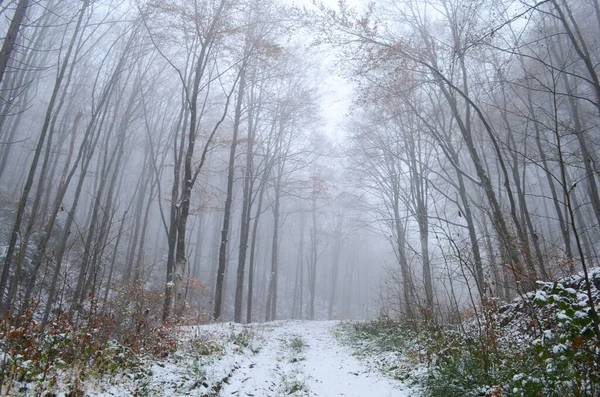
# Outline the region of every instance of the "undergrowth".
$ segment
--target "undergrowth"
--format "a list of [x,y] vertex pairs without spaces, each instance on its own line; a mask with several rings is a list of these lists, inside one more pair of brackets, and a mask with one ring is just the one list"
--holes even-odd
[[281,340],[281,350],[278,356],[278,360],[283,363],[289,363],[289,365],[284,365],[283,370],[280,374],[281,379],[279,385],[278,395],[295,396],[305,396],[310,394],[309,388],[305,381],[302,369],[300,363],[305,360],[305,353],[308,346],[307,342],[303,339],[301,335],[295,334],[290,334]]
[[342,324],[342,328],[347,328],[353,330],[346,335],[355,341],[370,341],[380,352],[392,352],[404,350],[411,341],[414,336],[414,332],[407,326],[401,322],[386,316],[382,316],[374,321],[366,322],[355,322]]
[[[471,396],[520,397],[592,397],[600,395],[600,344],[594,332],[588,295],[583,292],[581,278],[572,277],[555,283],[539,283],[539,289],[522,297],[507,305],[502,305],[494,299],[488,299],[475,313],[460,324],[446,325],[424,324],[408,326],[398,321],[385,317],[367,323],[346,323],[341,326],[340,337],[355,348],[358,355],[373,356],[380,369],[402,379],[389,368],[421,366],[424,370],[413,377],[422,389],[422,395],[429,397],[467,397]],[[593,285],[600,285],[600,270],[593,273]],[[598,291],[594,287],[594,299],[598,302]]]
[[72,395],[83,395],[82,385],[88,378],[110,376],[139,366],[143,357],[164,357],[177,349],[176,334],[173,327],[166,325],[153,326],[143,330],[139,327],[133,329],[131,336],[116,325],[114,316],[106,314],[90,315],[86,320],[75,323],[67,313],[63,313],[55,320],[44,326],[34,317],[34,312],[31,308],[18,318],[4,317],[0,321],[0,395],[36,395],[43,391],[56,389],[60,383],[66,388],[65,393]]
[[345,322],[340,324],[336,332],[336,337],[346,344],[350,345],[358,356],[369,365],[395,379],[406,381],[413,376],[414,368],[413,362],[421,362],[416,357],[420,355],[421,351],[416,343],[416,333],[404,323],[393,319],[387,316],[382,316],[376,320],[367,322]]

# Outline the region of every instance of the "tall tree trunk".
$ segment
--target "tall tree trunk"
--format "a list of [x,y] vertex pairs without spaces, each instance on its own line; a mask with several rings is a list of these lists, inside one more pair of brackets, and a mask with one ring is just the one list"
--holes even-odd
[[139,236],[141,231],[142,223],[142,213],[146,197],[148,184],[143,182],[146,172],[142,172],[138,181],[138,186],[141,185],[141,189],[137,190],[137,200],[132,218],[134,223],[133,232],[129,240],[129,245],[125,262],[125,271],[123,275],[123,283],[127,283],[129,282],[134,271],[134,263],[135,253],[138,243],[140,240]]
[[[342,230],[341,219],[338,219],[338,227],[336,232],[335,242],[333,248],[333,257],[331,273],[331,283],[329,293],[328,320],[333,320],[334,309],[334,305],[336,294],[336,289],[338,282],[339,262],[341,251]],[[338,217],[342,217],[339,214]]]
[[296,281],[294,289],[293,303],[292,308],[292,319],[302,319],[302,291],[304,287],[303,281],[304,253],[305,216],[300,215],[300,241],[296,265]]
[[408,139],[408,150],[409,164],[411,171],[411,184],[414,192],[413,199],[415,203],[416,215],[419,231],[422,260],[423,277],[426,299],[426,315],[433,318],[434,302],[431,263],[429,253],[429,218],[427,210],[427,198],[428,192],[427,181],[425,176],[420,141],[415,142],[414,137],[410,136]]
[[[187,107],[182,107],[175,129],[174,150],[174,156],[175,164],[173,168],[173,181],[171,191],[170,212],[168,229],[166,230],[168,251],[167,255],[166,278],[164,294],[163,310],[162,319],[164,323],[170,316],[173,297],[173,274],[175,263],[176,244],[180,213],[179,208],[181,176],[181,167],[185,142],[185,135],[183,132],[187,127]],[[181,132],[179,143],[179,149],[176,149],[179,129]]]
[[[219,258],[217,274],[217,281],[215,291],[214,311],[213,318],[220,319],[222,311],[222,302],[227,256],[227,246],[230,223],[232,201],[233,197],[233,188],[235,168],[235,160],[242,109],[245,86],[245,70],[242,70],[240,82],[238,89],[233,128],[233,133],[229,156],[227,186],[223,223],[219,253]],[[238,299],[240,300],[239,305],[239,310],[235,310],[237,317],[236,322],[241,322],[241,290],[238,295],[237,288],[243,289],[243,264],[240,268],[238,265],[238,283],[236,286],[236,300],[235,307],[238,308]],[[240,272],[242,273],[240,281]]]
[[147,239],[147,231],[149,223],[150,217],[150,211],[152,207],[152,203],[155,198],[156,194],[156,184],[153,182],[150,188],[150,193],[147,197],[146,205],[144,214],[142,222],[142,227],[140,236],[139,241],[139,245],[137,253],[136,258],[134,269],[133,278],[136,283],[142,283],[143,267],[143,262],[145,254],[145,250]]
[[[185,118],[184,127],[187,122],[187,115],[189,110],[189,122],[187,136],[183,133],[179,152],[174,153],[178,164],[175,168],[176,176],[172,191],[177,200],[172,200],[171,213],[171,223],[168,234],[169,246],[169,252],[167,262],[167,272],[163,310],[163,321],[167,320],[170,314],[171,304],[174,296],[174,311],[178,319],[182,317],[185,306],[185,284],[184,279],[186,272],[186,235],[192,190],[197,177],[204,164],[208,150],[211,145],[215,134],[226,116],[231,95],[237,84],[237,77],[232,86],[232,92],[228,94],[221,119],[217,122],[205,143],[200,162],[192,171],[192,164],[198,132],[198,123],[202,115],[202,107],[198,107],[199,94],[205,88],[200,85],[207,73],[207,68],[211,59],[211,54],[218,35],[222,16],[227,0],[220,0],[211,18],[205,37],[199,39],[201,44],[199,53],[194,58],[191,88],[184,82],[184,110],[181,115]],[[183,156],[183,179],[179,180],[182,158]],[[181,198],[178,197],[179,187],[174,185],[181,183]],[[184,144],[187,140],[187,147],[184,154]]]
[[114,248],[113,249],[113,254],[110,263],[109,269],[109,273],[107,277],[103,299],[102,310],[105,311],[107,310],[108,300],[110,290],[112,286],[113,275],[121,239],[123,235],[123,229],[128,210],[125,210],[121,219]]
[[318,242],[317,219],[317,200],[316,177],[313,182],[313,185],[311,201],[311,237],[310,241],[311,245],[310,259],[308,262],[308,277],[309,293],[310,293],[309,300],[308,317],[311,321],[315,319],[315,308],[316,282],[316,277],[318,258]]
[[273,214],[273,233],[271,259],[271,270],[269,280],[269,285],[266,306],[266,321],[272,321],[276,320],[277,310],[278,276],[279,277],[278,271],[279,251],[280,214],[281,184],[282,175],[282,171],[280,168],[274,188],[275,190],[275,196]]
[[410,321],[415,320],[415,314],[412,307],[417,303],[415,300],[413,288],[412,278],[406,254],[405,243],[406,245],[404,227],[399,210],[399,192],[395,191],[394,194],[395,200],[393,206],[393,221],[395,236],[396,250],[400,267],[402,279],[402,286],[403,302],[406,317]]
[[[251,110],[248,115],[248,129],[246,161],[244,177],[243,194],[240,234],[239,250],[234,309],[234,321],[240,323],[242,320],[244,283],[246,258],[247,252],[250,228],[250,219],[252,187],[253,173],[254,129],[252,118]],[[242,84],[238,95],[243,95],[243,91]],[[252,108],[252,104],[250,104],[250,109]],[[236,117],[238,110],[236,109]]]
[[[254,290],[255,268],[256,244],[260,215],[262,214],[264,194],[266,189],[267,180],[270,173],[270,167],[266,168],[263,173],[259,187],[259,194],[258,201],[254,218],[250,248],[248,280],[247,310],[246,315],[246,323],[252,323],[252,316],[253,296]],[[267,158],[267,163],[271,162]]]

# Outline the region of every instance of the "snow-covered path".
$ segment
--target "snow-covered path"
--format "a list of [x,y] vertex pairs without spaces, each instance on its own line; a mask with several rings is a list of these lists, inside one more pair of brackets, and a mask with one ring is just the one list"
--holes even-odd
[[350,349],[341,345],[335,338],[332,332],[336,322],[311,322],[289,321],[257,326],[261,333],[262,342],[258,354],[238,369],[223,387],[220,396],[308,396],[331,397],[335,396],[404,397],[410,395],[400,382],[387,378],[362,364],[359,360],[352,356]]
[[339,343],[334,334],[338,322],[277,321],[272,323],[244,325],[228,323],[218,323],[181,328],[180,347],[165,359],[145,358],[140,366],[134,367],[128,372],[87,380],[85,385],[86,395],[97,397],[116,397],[137,396],[160,397],[223,397],[228,396],[255,397],[407,397],[415,394],[401,382],[387,377],[381,373],[369,358],[357,358],[352,355],[352,349]]

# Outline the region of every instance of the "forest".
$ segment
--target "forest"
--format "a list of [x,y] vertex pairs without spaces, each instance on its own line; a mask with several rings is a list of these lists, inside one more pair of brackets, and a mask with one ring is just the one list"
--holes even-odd
[[[245,324],[284,320],[372,320],[396,322],[407,332],[466,324],[519,297],[543,304],[565,277],[580,275],[576,311],[558,305],[570,317],[582,322],[586,356],[596,368],[583,377],[582,390],[600,374],[599,361],[588,354],[600,347],[598,248],[600,228],[600,3],[596,0],[354,0],[299,2],[271,0],[0,0],[0,307],[1,351],[20,351],[27,336],[98,331],[97,346],[113,339],[137,352],[142,344],[159,352],[170,350],[169,326],[224,321]],[[490,321],[478,322],[480,342]],[[487,377],[493,354],[483,353]]]

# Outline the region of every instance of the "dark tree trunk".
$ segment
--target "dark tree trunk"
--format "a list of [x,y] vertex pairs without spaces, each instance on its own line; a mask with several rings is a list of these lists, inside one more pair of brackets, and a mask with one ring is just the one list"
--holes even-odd
[[[233,188],[235,168],[235,160],[241,116],[243,99],[245,87],[245,71],[242,69],[240,82],[238,90],[234,120],[232,141],[229,156],[227,186],[226,197],[224,209],[223,225],[219,250],[219,257],[217,273],[217,279],[215,291],[215,301],[213,319],[220,319],[222,312],[222,300],[227,258],[227,246],[230,224],[231,210],[233,195]],[[239,295],[236,289],[236,300],[235,307],[238,307],[237,299],[239,299],[239,310],[236,310],[237,317],[236,322],[241,322],[241,291]],[[243,289],[243,264],[240,268],[238,265],[238,283],[235,287]],[[241,272],[241,281],[240,278],[240,270]]]

